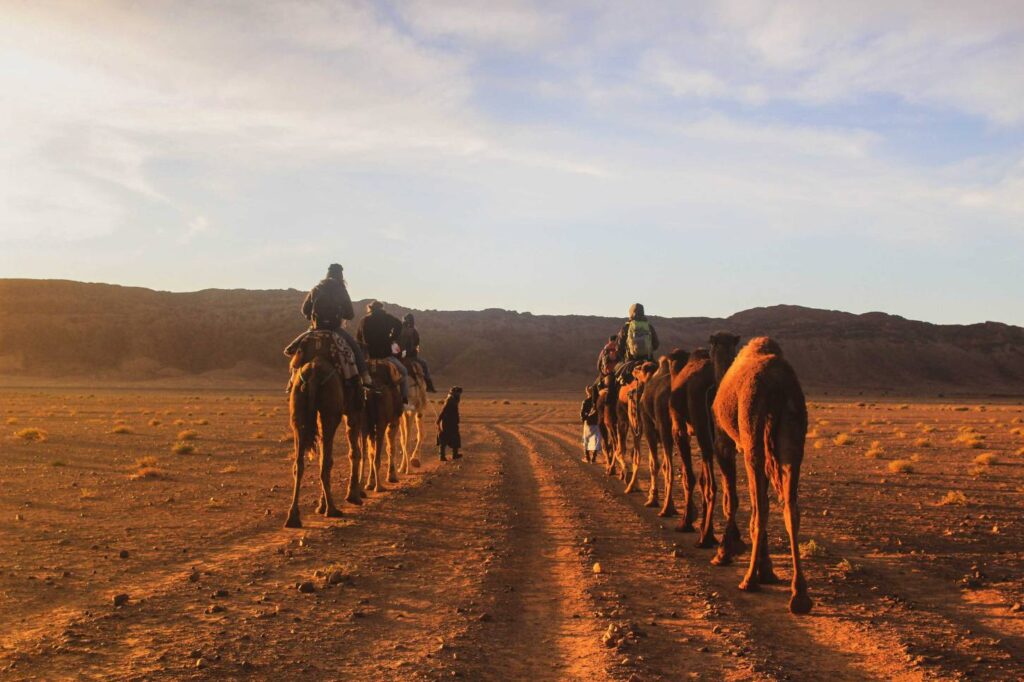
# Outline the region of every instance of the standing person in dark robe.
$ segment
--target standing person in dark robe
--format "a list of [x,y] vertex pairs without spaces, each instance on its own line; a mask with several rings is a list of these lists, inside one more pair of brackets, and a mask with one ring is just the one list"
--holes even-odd
[[440,461],[446,461],[446,448],[452,448],[452,460],[461,458],[460,450],[461,446],[461,439],[459,427],[460,416],[459,407],[462,391],[461,387],[456,386],[451,388],[436,422],[438,429],[437,443],[439,447],[439,455]]

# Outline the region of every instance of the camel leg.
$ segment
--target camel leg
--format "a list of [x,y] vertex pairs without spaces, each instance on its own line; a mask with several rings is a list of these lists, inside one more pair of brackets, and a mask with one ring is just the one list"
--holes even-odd
[[767,543],[767,523],[768,501],[767,478],[764,471],[763,452],[753,453],[748,448],[745,460],[750,490],[752,514],[751,521],[751,536],[752,548],[749,567],[742,581],[739,585],[739,589],[747,591],[756,591],[760,589],[759,573],[760,563],[759,559]]
[[[672,517],[678,514],[673,500],[674,470],[672,455],[673,443],[671,428],[666,426],[659,429],[659,435],[664,454],[661,468],[664,480],[665,496],[663,505],[659,513],[659,517]],[[688,523],[692,525],[693,512],[689,489],[684,491],[685,511],[682,521],[684,525]]]
[[303,476],[305,452],[308,448],[307,438],[300,427],[293,427],[295,451],[293,469],[293,492],[291,504],[285,524],[286,528],[302,528],[298,504],[302,474]]
[[790,611],[795,614],[805,614],[810,612],[813,604],[808,595],[806,581],[802,570],[798,544],[800,517],[798,502],[798,492],[799,466],[785,465],[782,472],[783,478],[784,502],[784,515],[786,527],[790,542],[793,571],[791,590]]
[[385,435],[387,450],[387,482],[393,484],[399,482],[395,466],[395,457],[398,445],[397,443],[398,437],[398,421],[387,427]]
[[408,450],[409,430],[409,419],[413,418],[410,412],[404,412],[400,420],[399,437],[401,454],[401,458],[398,468],[399,472],[407,475],[409,472],[409,454]]
[[739,532],[736,519],[738,507],[737,474],[736,465],[736,453],[731,441],[724,442],[729,437],[720,431],[716,438],[715,452],[722,478],[723,498],[722,505],[725,518],[725,529],[719,549],[711,563],[715,565],[728,565],[732,563],[732,558],[740,554],[746,549]]
[[372,440],[372,446],[368,461],[369,472],[367,479],[367,489],[376,492],[380,492],[384,490],[379,479],[379,468],[381,460],[381,450],[383,447],[384,436],[382,432],[380,435],[375,435]]
[[420,461],[418,456],[422,443],[422,413],[418,411],[415,414],[415,443],[410,462],[411,466],[415,468],[420,468]]
[[322,432],[320,466],[320,477],[322,492],[322,513],[329,518],[340,518],[342,514],[333,501],[330,477],[333,466],[333,441],[338,425],[336,421],[329,422],[321,415]]
[[649,487],[648,497],[644,504],[647,507],[656,507],[659,503],[659,497],[657,485],[658,451],[657,441],[649,437],[646,438],[648,446]]
[[694,532],[693,524],[694,514],[692,492],[696,484],[691,461],[691,449],[688,435],[684,425],[682,428],[676,427],[673,431],[673,440],[675,447],[679,452],[683,467],[684,477],[684,496],[686,508],[685,516],[676,527],[676,531],[687,533]]
[[350,468],[350,472],[345,501],[354,505],[362,505],[362,496],[360,490],[362,455],[360,443],[361,439],[361,435],[351,425],[349,421],[347,432],[349,447],[349,453],[348,453]]

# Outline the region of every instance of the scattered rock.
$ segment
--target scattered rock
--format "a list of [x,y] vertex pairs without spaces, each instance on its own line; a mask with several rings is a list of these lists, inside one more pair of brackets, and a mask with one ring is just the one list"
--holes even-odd
[[230,596],[229,590],[221,588],[215,591],[211,595],[212,598],[225,598]]
[[130,554],[129,554],[128,550],[121,549],[119,553],[119,558],[124,559],[125,559],[129,558]]
[[200,658],[199,658],[195,660],[194,667],[198,669],[202,669],[206,667],[206,663],[204,659]]
[[227,610],[223,605],[215,604],[210,606],[206,609],[206,613],[209,614],[221,613]]
[[15,516],[15,520],[18,521],[22,521],[24,520],[24,516],[20,513],[17,513]]
[[481,622],[489,622],[493,620],[491,615],[487,611],[480,614],[477,620]]
[[310,581],[303,581],[297,585],[298,591],[302,593],[314,593],[316,590],[314,583]]
[[123,605],[127,604],[130,598],[128,594],[120,593],[113,596],[112,600],[115,607],[119,607]]
[[593,573],[597,574],[601,574],[603,571],[601,564],[599,562],[595,562],[592,567]]

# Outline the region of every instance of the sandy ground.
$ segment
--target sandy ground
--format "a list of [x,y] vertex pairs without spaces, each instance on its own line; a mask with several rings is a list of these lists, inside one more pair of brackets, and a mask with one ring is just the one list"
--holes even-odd
[[[303,497],[304,529],[282,529],[290,488],[290,445],[283,393],[51,390],[0,393],[0,679],[349,679],[712,680],[1019,679],[1024,671],[1024,407],[1019,405],[812,401],[809,443],[802,477],[803,539],[816,541],[806,566],[815,610],[806,618],[789,615],[785,584],[751,595],[735,589],[746,563],[713,568],[711,554],[643,505],[644,492],[624,497],[621,482],[580,461],[576,401],[468,396],[463,405],[465,456],[458,463],[440,463],[428,447],[422,468],[335,520],[314,517],[315,476],[307,472]],[[782,518],[776,511],[769,524],[779,574],[789,576]],[[748,504],[741,472],[740,528],[746,527]],[[343,454],[334,475],[336,492],[349,472]],[[193,452],[172,453],[176,442],[193,446]]]

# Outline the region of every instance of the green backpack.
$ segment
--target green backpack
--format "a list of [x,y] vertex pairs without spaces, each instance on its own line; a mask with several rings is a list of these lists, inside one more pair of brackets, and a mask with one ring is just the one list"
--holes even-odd
[[651,358],[653,354],[653,348],[651,328],[650,324],[645,320],[633,320],[629,322],[627,336],[627,348],[629,355],[632,359],[647,358]]

